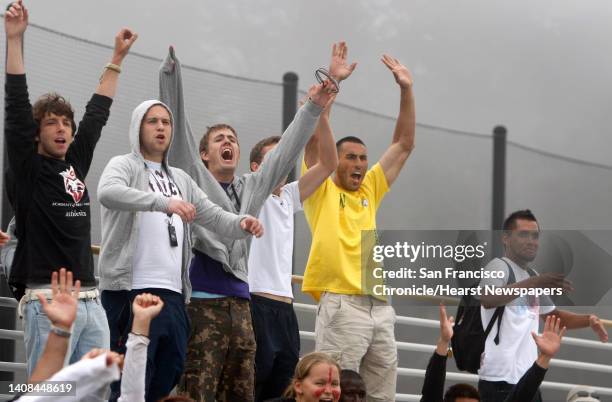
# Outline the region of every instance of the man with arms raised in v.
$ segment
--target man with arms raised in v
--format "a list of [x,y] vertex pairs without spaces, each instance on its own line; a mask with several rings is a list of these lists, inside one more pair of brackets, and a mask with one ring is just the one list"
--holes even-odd
[[[42,352],[50,331],[71,337],[69,354],[71,362],[75,362],[94,347],[109,348],[109,331],[105,313],[98,300],[91,247],[90,199],[85,180],[93,158],[94,150],[109,116],[110,108],[116,89],[122,62],[137,37],[131,30],[123,29],[117,34],[111,62],[106,65],[99,83],[87,106],[77,131],[72,106],[60,95],[53,93],[45,94],[32,106],[29,100],[23,54],[23,36],[28,24],[28,12],[22,1],[11,4],[5,15],[5,30],[7,39],[5,101],[5,136],[10,174],[7,191],[14,207],[16,219],[16,236],[19,240],[15,252],[9,281],[16,295],[24,304],[24,334],[28,371],[30,375]],[[43,313],[37,294],[42,292],[48,300],[52,296],[49,288],[52,272],[61,267],[67,268],[81,284],[77,317],[71,328],[59,328],[40,318]]]
[[[385,300],[381,300],[367,294],[367,289],[362,289],[362,260],[361,253],[362,231],[372,231],[376,229],[376,212],[384,196],[398,176],[414,146],[415,128],[415,112],[412,88],[413,81],[410,72],[396,59],[384,54],[382,61],[393,74],[400,89],[400,109],[391,144],[378,162],[368,171],[367,147],[358,137],[344,137],[337,142],[339,164],[334,176],[326,180],[304,203],[305,214],[312,233],[312,244],[304,278],[303,291],[311,294],[319,303],[315,327],[316,350],[336,355],[342,368],[359,372],[365,381],[368,392],[368,401],[395,401],[395,393],[397,362],[397,352],[394,334],[395,313],[393,307]],[[346,78],[353,70],[345,64],[336,65],[336,60],[344,62],[345,58],[335,56],[329,69],[332,76],[338,80]],[[311,168],[319,159],[315,147],[306,147],[303,168]]]

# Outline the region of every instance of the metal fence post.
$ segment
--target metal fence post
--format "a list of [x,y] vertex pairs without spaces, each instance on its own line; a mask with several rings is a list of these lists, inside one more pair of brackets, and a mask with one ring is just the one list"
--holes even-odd
[[492,187],[492,233],[494,238],[492,239],[493,251],[493,257],[501,257],[503,254],[503,248],[497,231],[501,230],[503,225],[505,210],[506,165],[506,153],[507,131],[506,127],[500,125],[493,128],[493,164]]

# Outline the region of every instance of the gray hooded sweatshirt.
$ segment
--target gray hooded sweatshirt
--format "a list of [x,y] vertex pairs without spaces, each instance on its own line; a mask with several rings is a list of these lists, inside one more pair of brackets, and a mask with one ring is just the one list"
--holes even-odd
[[[130,125],[129,136],[132,152],[124,155],[113,157],[104,169],[98,185],[98,199],[101,205],[102,242],[99,262],[100,280],[99,286],[101,290],[130,290],[132,285],[133,259],[138,239],[139,220],[142,211],[153,211],[166,212],[169,200],[163,194],[149,191],[148,186],[148,178],[145,161],[141,153],[139,138],[141,123],[147,111],[154,105],[161,105],[170,110],[167,106],[156,100],[142,102],[133,112]],[[224,244],[232,241],[228,238],[244,238],[250,235],[241,229],[240,222],[245,216],[227,212],[209,200],[202,190],[183,170],[169,166],[167,152],[162,163],[168,174],[176,185],[184,201],[192,203],[196,208],[195,224],[208,228],[218,235],[219,242]],[[191,246],[189,225],[184,224],[184,234],[182,261],[182,281],[184,300],[189,301],[191,294],[191,286],[188,275],[188,266],[191,256]],[[176,135],[173,128],[172,142]]]
[[[240,201],[240,211],[230,199],[225,191],[202,162],[185,111],[180,63],[172,48],[160,68],[160,97],[171,109],[175,118],[175,141],[170,154],[170,161],[186,171],[208,195],[210,199],[225,210],[258,216],[262,206],[274,189],[296,164],[297,158],[312,134],[322,109],[309,100],[296,114],[293,121],[282,135],[282,139],[274,149],[267,153],[261,166],[257,171],[234,177],[232,184]],[[224,269],[240,280],[248,283],[247,265],[250,240],[238,240],[229,245],[218,234],[203,227],[193,226],[192,231],[195,249],[222,263]]]

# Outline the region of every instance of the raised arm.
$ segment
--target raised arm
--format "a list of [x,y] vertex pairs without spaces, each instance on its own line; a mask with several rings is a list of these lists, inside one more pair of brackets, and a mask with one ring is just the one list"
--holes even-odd
[[444,387],[446,371],[446,363],[449,344],[453,334],[453,325],[454,321],[453,317],[448,318],[444,305],[439,305],[440,334],[435,351],[430,360],[427,368],[423,385],[421,402],[443,402]]
[[142,293],[135,297],[132,307],[132,311],[134,316],[131,330],[126,345],[127,350],[125,356],[121,387],[121,395],[118,400],[120,402],[145,402],[145,379],[147,356],[147,349],[149,342],[149,333],[151,321],[161,312],[164,304],[160,297],[146,293]]
[[406,161],[414,147],[415,132],[416,124],[414,98],[412,89],[413,83],[413,79],[409,70],[396,59],[388,55],[383,55],[381,60],[393,74],[397,83],[400,88],[400,109],[393,135],[392,143],[384,153],[379,162],[384,172],[388,185],[391,186],[398,176]]
[[28,24],[28,11],[23,5],[21,0],[11,4],[6,12],[4,21],[5,25],[5,31],[7,43],[6,56],[6,74],[25,74],[25,68],[23,58],[23,36]]
[[316,141],[318,148],[317,154],[319,155],[318,161],[313,165],[309,169],[305,174],[300,177],[298,184],[300,195],[300,201],[302,202],[306,199],[331,175],[338,165],[338,157],[333,134],[330,123],[330,112],[335,96],[329,101],[321,115],[315,131],[318,137]]
[[35,138],[37,134],[37,125],[34,120],[26,83],[23,55],[23,36],[28,24],[28,11],[21,1],[12,3],[4,15],[5,33],[7,42],[6,57],[5,110],[5,121],[4,130],[8,159],[11,172],[20,172],[20,174],[27,174],[23,165],[36,150],[35,145]]
[[78,296],[80,289],[80,281],[76,281],[73,288],[73,277],[72,272],[68,271],[62,267],[59,272],[53,272],[51,282],[52,298],[49,303],[43,295],[38,294],[38,298],[43,310],[51,322],[52,328],[48,336],[45,348],[29,380],[30,383],[45,381],[62,369],[68,348],[70,337],[71,327],[76,318],[78,303]]
[[322,84],[313,86],[313,92],[309,99],[297,112],[294,119],[284,132],[278,145],[268,152],[260,168],[248,176],[248,180],[253,181],[253,186],[257,191],[252,192],[249,198],[243,200],[242,211],[248,214],[257,215],[264,202],[283,178],[287,176],[303,148],[313,132],[323,108],[328,102],[333,93]]
[[560,348],[562,338],[566,330],[561,324],[561,320],[555,316],[547,316],[543,331],[541,335],[531,333],[538,347],[538,357],[532,366],[521,378],[517,384],[513,387],[511,392],[503,402],[521,402],[533,400],[539,387],[543,380],[549,366],[550,361],[556,354]]
[[138,36],[130,30],[123,28],[115,37],[115,44],[111,62],[105,66],[95,93],[87,104],[85,113],[78,127],[78,134],[68,150],[67,159],[80,168],[82,174],[86,176],[90,167],[95,148],[101,135],[103,127],[106,125],[110,112],[111,103],[116,91],[121,65],[130,48]]
[[95,93],[112,98],[115,96],[121,66],[126,55],[128,54],[129,50],[138,37],[138,34],[127,28],[124,28],[119,31],[115,37],[115,42],[113,54],[110,63],[106,65],[99,83],[96,89]]
[[[348,47],[345,41],[332,44],[332,51],[329,69],[330,75],[339,83],[349,77],[355,69],[358,64],[355,62],[349,64],[347,61],[348,53]],[[318,124],[315,128],[315,130],[309,141],[305,146],[304,159],[307,169],[314,165],[319,161],[319,143],[321,124]],[[330,109],[326,108],[328,121]]]
[[181,66],[180,62],[176,56],[174,48],[170,46],[168,54],[160,67],[159,74],[159,80],[160,100],[168,106],[172,112],[174,121],[173,140],[168,156],[170,165],[177,167],[185,171],[202,187],[207,176],[211,176],[202,162],[198,150],[198,145],[195,141],[185,108],[184,102]]

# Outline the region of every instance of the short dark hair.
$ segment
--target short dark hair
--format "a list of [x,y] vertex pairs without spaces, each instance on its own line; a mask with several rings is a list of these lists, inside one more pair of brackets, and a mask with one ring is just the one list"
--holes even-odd
[[[234,128],[228,124],[222,123],[218,123],[220,124],[215,124],[211,126],[208,126],[206,131],[202,137],[199,146],[199,153],[208,152],[209,138],[211,134],[215,131],[223,129],[229,129],[237,138],[237,134]],[[204,164],[208,167],[207,163],[205,161]]]
[[353,136],[347,136],[340,139],[336,142],[336,146],[337,152],[339,152],[341,145],[346,142],[355,143],[357,143],[365,146],[365,144],[360,138]]
[[40,131],[40,124],[45,116],[52,113],[58,116],[65,116],[70,120],[72,128],[72,135],[74,136],[76,132],[76,125],[74,119],[74,111],[69,101],[62,96],[54,92],[51,92],[43,95],[37,99],[32,108],[33,117],[39,127],[38,130],[38,134]]
[[445,393],[443,401],[446,402],[455,402],[457,398],[472,398],[480,401],[480,396],[478,391],[474,386],[467,384],[462,383],[451,386]]
[[210,135],[215,131],[223,129],[229,129],[237,138],[237,134],[234,128],[228,124],[221,123],[206,127],[207,130],[201,139],[199,146],[199,150],[200,154],[203,151],[208,152],[208,143]]
[[512,213],[506,218],[503,224],[503,231],[508,232],[512,230],[516,227],[516,221],[520,219],[537,222],[537,220],[532,212],[528,208],[523,210],[519,210]]
[[342,369],[340,373],[341,382],[343,380],[344,380],[350,379],[359,380],[363,381],[363,379],[359,373],[353,370],[347,369]]
[[254,162],[261,165],[263,158],[262,152],[264,148],[270,145],[276,144],[281,141],[281,136],[271,136],[263,139],[256,143],[252,149],[251,149],[249,162],[252,163]]

